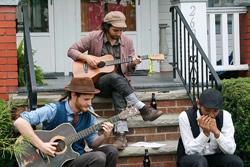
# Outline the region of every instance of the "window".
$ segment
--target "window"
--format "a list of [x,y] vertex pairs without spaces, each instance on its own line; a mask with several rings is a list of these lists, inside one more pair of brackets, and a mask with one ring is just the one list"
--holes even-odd
[[234,6],[234,1],[236,0],[209,0],[209,7],[229,7]]
[[[48,23],[49,19],[48,12],[48,1],[46,0],[21,0],[16,8],[16,17],[18,21],[19,22],[23,22],[23,15],[21,7],[25,3],[27,4],[28,16],[30,31],[31,32],[49,32],[49,28]],[[20,33],[20,30],[19,31]]]
[[101,29],[101,23],[105,15],[106,14],[111,11],[121,11],[126,17],[126,22],[127,26],[126,31],[136,31],[136,15],[135,0],[81,0],[81,28],[82,32],[87,32],[89,31]]

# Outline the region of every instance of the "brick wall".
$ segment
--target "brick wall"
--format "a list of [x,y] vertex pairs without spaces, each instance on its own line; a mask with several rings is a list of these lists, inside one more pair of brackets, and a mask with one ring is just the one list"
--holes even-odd
[[0,99],[7,100],[9,100],[8,93],[12,93],[17,92],[18,88],[18,81],[17,64],[17,60],[16,41],[16,37],[15,10],[15,6],[0,6]]
[[[241,14],[240,17],[240,46],[241,64],[246,64],[250,65],[250,12],[250,7],[248,7],[248,13],[246,14]],[[239,72],[240,76],[245,77],[250,77],[250,73],[249,70],[247,71]]]

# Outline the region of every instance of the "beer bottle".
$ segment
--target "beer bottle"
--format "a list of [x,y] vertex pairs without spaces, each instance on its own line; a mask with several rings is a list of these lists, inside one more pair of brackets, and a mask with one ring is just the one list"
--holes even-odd
[[145,153],[143,163],[143,167],[150,167],[150,162],[149,158],[148,149],[145,149]]
[[150,103],[152,108],[157,109],[157,106],[155,98],[155,93],[152,93],[152,96],[151,103]]

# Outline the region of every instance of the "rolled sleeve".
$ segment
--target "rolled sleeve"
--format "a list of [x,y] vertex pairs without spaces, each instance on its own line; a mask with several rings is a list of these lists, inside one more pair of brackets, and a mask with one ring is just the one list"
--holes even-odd
[[28,122],[32,125],[36,125],[40,124],[44,122],[50,122],[54,119],[57,109],[56,104],[52,103],[51,103],[30,112],[24,112],[20,114],[21,118],[25,119]]

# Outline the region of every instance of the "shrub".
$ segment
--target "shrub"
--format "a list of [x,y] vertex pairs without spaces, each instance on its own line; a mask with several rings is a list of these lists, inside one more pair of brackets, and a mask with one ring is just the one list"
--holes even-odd
[[222,88],[222,92],[224,99],[224,103],[223,108],[231,113],[235,128],[235,140],[237,145],[236,154],[242,158],[244,162],[245,166],[250,166],[250,128],[249,124],[250,120],[250,78],[239,78],[235,79],[227,79],[222,81],[223,85]]
[[14,151],[14,143],[16,139],[14,138],[13,133],[14,128],[11,117],[11,112],[12,108],[10,103],[7,104],[5,101],[0,99],[0,163],[0,167],[4,166],[7,167],[14,167],[16,163],[13,155]]
[[[17,49],[17,56],[19,64],[19,68],[18,71],[19,69],[18,78],[18,86],[20,86],[21,87],[26,85],[25,76],[25,61],[24,54],[23,43],[24,41],[22,40],[19,45]],[[39,66],[35,65],[35,61],[34,64],[34,68],[36,80],[37,85],[42,86],[48,85],[48,84],[43,82],[43,78],[44,78],[42,74],[43,70]],[[32,52],[32,55],[36,54],[35,53],[34,49]]]

